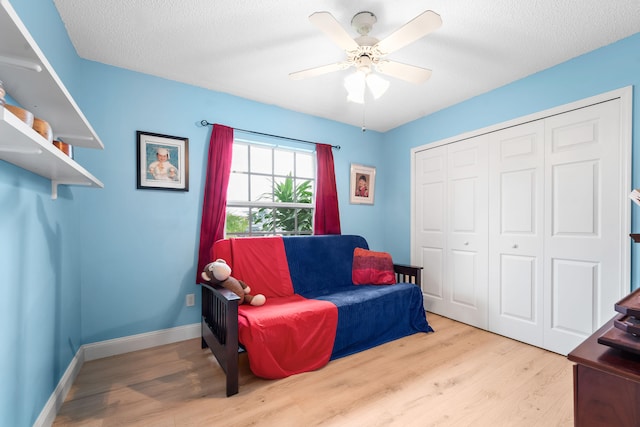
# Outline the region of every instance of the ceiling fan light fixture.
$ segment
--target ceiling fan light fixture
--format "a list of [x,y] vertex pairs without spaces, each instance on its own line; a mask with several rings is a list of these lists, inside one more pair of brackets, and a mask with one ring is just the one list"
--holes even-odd
[[356,71],[345,78],[344,85],[348,93],[347,100],[353,102],[364,104],[364,100],[366,87],[368,87],[374,99],[378,99],[386,92],[390,85],[388,81],[373,73],[364,73],[360,71]]
[[366,83],[365,76],[362,72],[357,71],[351,74],[344,79],[344,86],[348,92],[347,100],[353,102],[363,104],[364,102],[365,87]]
[[390,85],[388,81],[380,77],[379,75],[372,73],[366,76],[366,84],[375,99],[379,98],[386,92]]

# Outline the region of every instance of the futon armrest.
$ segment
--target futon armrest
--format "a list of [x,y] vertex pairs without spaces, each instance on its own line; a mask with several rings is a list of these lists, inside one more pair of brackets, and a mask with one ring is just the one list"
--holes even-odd
[[202,315],[201,330],[202,338],[201,342],[202,348],[209,347],[219,364],[226,373],[227,387],[227,397],[238,393],[238,352],[239,348],[238,331],[238,309],[240,298],[234,293],[220,286],[202,283]]
[[396,275],[397,282],[399,283],[403,282],[416,284],[417,286],[421,286],[421,271],[423,267],[407,265],[394,264],[394,271]]
[[234,301],[240,299],[238,295],[227,289],[221,286],[205,283],[200,283],[200,285],[208,289],[216,295],[228,301]]

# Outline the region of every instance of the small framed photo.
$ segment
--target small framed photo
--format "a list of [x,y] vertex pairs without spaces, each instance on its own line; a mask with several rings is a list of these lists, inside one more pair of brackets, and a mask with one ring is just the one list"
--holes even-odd
[[355,204],[374,204],[375,181],[376,171],[375,167],[371,167],[357,164],[351,164],[350,177],[350,203]]
[[137,130],[137,189],[146,189],[188,191],[189,186],[188,165],[188,138],[145,132]]

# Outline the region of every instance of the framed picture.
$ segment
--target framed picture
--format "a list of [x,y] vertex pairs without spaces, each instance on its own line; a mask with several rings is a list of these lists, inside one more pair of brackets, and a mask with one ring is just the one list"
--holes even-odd
[[375,181],[376,169],[373,167],[355,164],[351,164],[350,177],[350,203],[355,204],[374,204]]
[[188,138],[179,137],[160,134],[137,131],[137,189],[146,189],[188,191],[189,186],[188,165]]

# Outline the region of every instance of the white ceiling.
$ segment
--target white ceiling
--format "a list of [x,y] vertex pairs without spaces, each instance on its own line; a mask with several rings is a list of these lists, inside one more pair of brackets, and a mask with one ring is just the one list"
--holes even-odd
[[[83,58],[218,91],[361,127],[364,119],[368,129],[385,131],[624,38],[640,31],[640,0],[405,0],[401,1],[367,0],[342,1],[338,0],[304,1],[292,0],[54,0],[77,52]],[[358,35],[350,26],[351,17],[359,11],[372,11],[379,19],[369,35],[382,39],[427,9],[435,11],[444,20],[441,28],[412,44],[391,54],[386,58],[434,70],[431,79],[419,86],[391,78],[391,87],[382,98],[367,103],[365,107],[347,101],[343,80],[353,69],[341,71],[301,81],[289,80],[288,73],[344,60],[345,53],[308,21],[308,16],[317,11],[329,11],[354,38]]]

